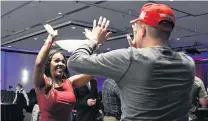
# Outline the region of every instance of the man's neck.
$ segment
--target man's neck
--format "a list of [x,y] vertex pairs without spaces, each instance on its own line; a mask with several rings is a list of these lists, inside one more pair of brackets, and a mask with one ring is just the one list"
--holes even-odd
[[155,39],[147,39],[149,40],[144,40],[144,43],[142,44],[142,48],[148,47],[159,46],[168,46],[168,41],[159,40]]

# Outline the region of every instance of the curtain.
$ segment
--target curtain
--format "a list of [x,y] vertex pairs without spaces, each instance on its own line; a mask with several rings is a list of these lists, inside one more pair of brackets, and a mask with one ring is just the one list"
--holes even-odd
[[11,91],[1,90],[1,103],[12,103],[15,97],[15,95],[14,91]]

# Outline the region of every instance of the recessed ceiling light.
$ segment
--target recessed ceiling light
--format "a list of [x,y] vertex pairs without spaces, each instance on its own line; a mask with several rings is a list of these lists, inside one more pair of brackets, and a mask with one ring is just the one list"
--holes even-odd
[[74,29],[77,27],[73,26],[70,28]]
[[10,48],[13,46],[8,46]]
[[107,50],[110,50],[112,48],[107,48]]
[[37,38],[34,38],[34,40],[37,40]]
[[177,40],[180,40],[180,38],[177,38]]
[[61,15],[63,13],[60,12],[57,14]]

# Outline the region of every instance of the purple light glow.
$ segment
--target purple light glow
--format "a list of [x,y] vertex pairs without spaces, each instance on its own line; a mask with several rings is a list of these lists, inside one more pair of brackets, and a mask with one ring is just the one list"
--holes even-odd
[[208,52],[204,52],[200,54],[194,54],[196,55],[187,54],[195,60],[200,61],[204,60],[208,60]]

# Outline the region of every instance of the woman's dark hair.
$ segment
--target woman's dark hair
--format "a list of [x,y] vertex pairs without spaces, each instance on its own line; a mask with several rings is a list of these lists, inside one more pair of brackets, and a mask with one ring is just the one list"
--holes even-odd
[[[67,60],[66,56],[61,52],[60,51],[56,51],[51,53],[50,53],[46,62],[45,67],[45,72],[44,72],[47,77],[52,77],[50,70],[50,65],[52,58],[54,54],[59,53],[63,55],[65,62],[66,66],[67,64],[66,65]],[[62,79],[66,79],[70,77],[70,74],[67,68],[65,68],[64,73],[62,77]],[[47,94],[51,89],[53,85],[53,83],[51,84],[47,84],[45,87],[45,93]]]
[[[66,56],[61,52],[57,51],[55,52],[54,52],[49,55],[45,65],[45,72],[44,72],[47,77],[52,77],[50,71],[50,63],[54,54],[58,53],[62,54],[65,60],[65,62],[67,62]],[[70,76],[69,72],[67,68],[65,68],[64,73],[62,79],[66,79],[70,77]],[[66,63],[64,64],[68,65]]]

